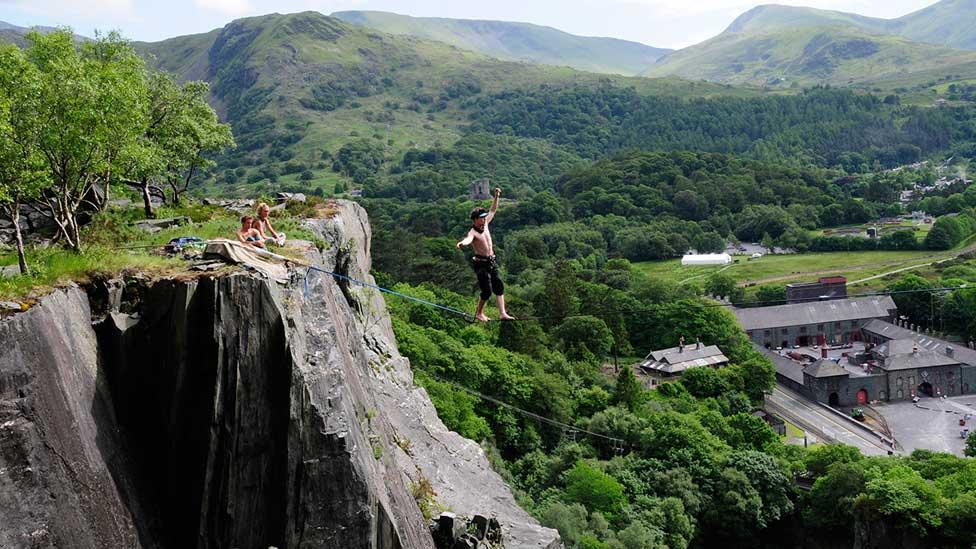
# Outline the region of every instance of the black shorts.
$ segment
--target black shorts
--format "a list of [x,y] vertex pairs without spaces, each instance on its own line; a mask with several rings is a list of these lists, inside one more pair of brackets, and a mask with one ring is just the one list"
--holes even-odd
[[480,298],[487,301],[493,292],[497,296],[504,295],[504,284],[500,278],[497,264],[494,259],[486,260],[472,259],[472,267],[476,274],[480,292]]

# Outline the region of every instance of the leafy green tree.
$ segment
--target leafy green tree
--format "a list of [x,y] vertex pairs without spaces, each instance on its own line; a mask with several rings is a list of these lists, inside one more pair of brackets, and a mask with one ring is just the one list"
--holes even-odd
[[969,457],[976,457],[976,436],[967,437],[964,454]]
[[19,268],[22,274],[29,274],[21,228],[20,207],[23,202],[39,198],[42,191],[51,184],[45,161],[38,148],[36,136],[43,121],[37,117],[37,105],[39,77],[35,66],[28,62],[23,52],[13,45],[0,47],[0,209],[13,224]]
[[822,476],[816,480],[810,492],[804,497],[802,511],[804,522],[814,528],[824,528],[835,533],[842,532],[846,534],[853,531],[854,523],[853,502],[864,489],[867,478],[860,464],[853,462],[837,461],[828,474]]
[[735,279],[729,275],[724,273],[715,273],[708,278],[705,287],[705,289],[708,294],[720,299],[727,298],[734,301],[741,297],[742,291],[737,285]]
[[623,510],[622,509],[627,500],[623,486],[612,477],[583,461],[579,461],[566,475],[566,496],[570,502],[582,504],[586,509],[602,513],[610,520]]
[[770,360],[763,356],[759,355],[753,355],[738,365],[738,370],[741,375],[743,392],[750,398],[752,402],[759,403],[763,401],[765,393],[772,391],[775,385],[775,369]]
[[785,285],[763,285],[758,287],[756,291],[755,300],[759,302],[758,306],[770,306],[782,304],[786,303],[786,292]]
[[905,466],[897,465],[887,470],[880,476],[867,481],[864,491],[854,501],[855,512],[859,519],[868,523],[877,522],[896,525],[896,529],[902,529],[909,532],[925,534],[940,526],[943,506],[938,490],[915,471]]
[[39,151],[47,159],[53,186],[43,203],[58,228],[58,235],[66,246],[80,251],[79,210],[88,204],[96,186],[100,186],[102,195],[106,197],[111,179],[119,170],[126,151],[140,137],[145,121],[145,70],[143,62],[115,32],[77,46],[70,31],[58,31],[47,34],[28,33],[26,56],[37,67],[39,78],[36,115],[41,121],[36,138]]
[[591,357],[602,358],[609,352],[614,342],[612,333],[603,320],[592,316],[585,315],[567,318],[557,327],[553,331],[553,336],[561,341],[567,357],[576,360],[581,360]]
[[566,317],[576,313],[579,305],[576,293],[576,274],[572,266],[568,261],[561,260],[553,263],[546,274],[543,292],[539,295],[535,309],[539,311],[544,311],[548,312],[542,324],[548,328],[561,324]]
[[626,366],[619,371],[617,378],[613,395],[613,403],[624,406],[633,411],[637,409],[642,400],[643,388],[633,372],[632,368]]
[[863,457],[856,447],[843,444],[831,444],[817,446],[811,449],[806,455],[804,461],[807,471],[819,477],[827,474],[831,466],[838,463],[854,463],[860,461]]
[[683,373],[680,382],[683,385],[687,388],[689,393],[698,398],[715,397],[731,389],[725,379],[719,374],[717,370],[709,367],[696,367],[690,368]]
[[899,313],[908,316],[911,322],[920,325],[929,325],[932,321],[931,317],[934,307],[934,297],[932,292],[923,291],[933,288],[932,283],[926,279],[910,273],[903,276],[887,288],[888,291],[895,292],[892,297],[898,308]]

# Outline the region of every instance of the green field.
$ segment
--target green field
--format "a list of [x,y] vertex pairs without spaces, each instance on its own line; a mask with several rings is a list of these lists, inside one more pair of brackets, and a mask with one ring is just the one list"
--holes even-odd
[[[947,252],[937,253],[930,251],[868,251],[864,252],[840,252],[797,254],[767,255],[757,260],[747,260],[745,255],[734,257],[739,261],[729,266],[708,266],[682,267],[679,259],[638,263],[635,267],[650,276],[680,283],[702,280],[709,275],[721,271],[731,276],[742,286],[757,284],[815,281],[818,276],[839,275],[846,276],[850,282],[902,268],[926,263],[951,255]],[[858,288],[871,286],[867,284]]]

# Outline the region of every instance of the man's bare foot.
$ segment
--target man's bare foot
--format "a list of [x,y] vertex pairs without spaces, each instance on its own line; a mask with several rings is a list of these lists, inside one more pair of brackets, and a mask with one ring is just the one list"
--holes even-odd
[[500,320],[516,320],[516,318],[506,313],[502,313],[498,316]]
[[484,313],[480,313],[476,315],[475,314],[475,318],[479,321],[484,322],[489,322],[491,318],[487,317]]

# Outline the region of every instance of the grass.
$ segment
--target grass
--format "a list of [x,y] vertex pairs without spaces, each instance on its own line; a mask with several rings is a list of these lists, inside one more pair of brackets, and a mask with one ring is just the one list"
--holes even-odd
[[796,281],[814,281],[818,276],[837,275],[847,276],[850,281],[872,276],[902,267],[929,262],[938,253],[930,251],[867,251],[863,252],[844,252],[768,255],[756,260],[747,261],[744,257],[737,258],[738,262],[729,267],[709,266],[682,267],[679,259],[638,263],[636,267],[649,276],[675,282],[689,281],[695,277],[703,278],[720,271],[730,276],[742,286],[764,283],[784,283]]
[[[223,238],[234,239],[239,223],[237,214],[218,207],[199,204],[187,204],[181,207],[162,207],[157,210],[157,218],[188,216],[192,224],[173,227],[151,234],[133,227],[133,223],[143,218],[141,208],[111,209],[101,213],[83,230],[83,245],[81,253],[53,246],[47,248],[29,247],[26,253],[32,276],[0,277],[0,300],[17,300],[29,303],[54,289],[72,282],[83,284],[96,277],[112,277],[126,271],[136,271],[153,276],[171,276],[186,272],[187,262],[179,258],[159,255],[157,250],[174,238],[182,236],[195,236],[205,239]],[[313,234],[300,226],[300,221],[284,212],[273,220],[276,229],[287,233],[290,239],[310,240],[321,248],[325,244]],[[0,252],[0,266],[15,265],[18,260],[14,251]],[[290,256],[299,253],[288,248],[274,250]]]

